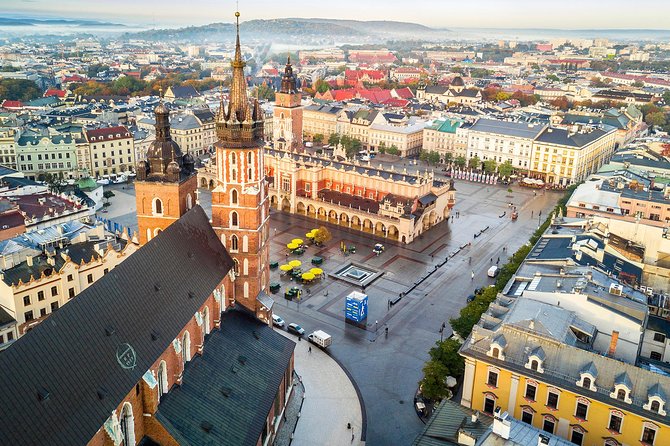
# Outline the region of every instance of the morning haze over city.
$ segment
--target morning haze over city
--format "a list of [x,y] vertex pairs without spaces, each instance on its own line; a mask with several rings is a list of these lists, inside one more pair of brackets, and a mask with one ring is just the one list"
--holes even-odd
[[670,16],[666,2],[419,1],[335,2],[120,0],[111,2],[4,0],[0,12],[0,445],[173,446],[177,445],[324,446],[354,445],[473,446],[664,446],[670,444]]

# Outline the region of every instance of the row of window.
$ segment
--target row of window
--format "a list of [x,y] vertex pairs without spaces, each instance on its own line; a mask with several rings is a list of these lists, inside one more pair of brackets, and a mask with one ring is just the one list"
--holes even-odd
[[6,336],[2,334],[0,334],[0,345],[5,343],[6,342],[10,342],[14,340],[14,333],[11,331],[10,331],[6,333]]
[[[111,158],[115,156],[115,152],[113,149],[110,154]],[[106,152],[102,152],[101,156],[102,158],[106,158]],[[123,154],[122,150],[119,150],[118,155],[120,156],[124,155]],[[98,157],[98,153],[94,153],[94,159],[97,159]],[[127,150],[127,154],[131,154],[131,150],[129,147]]]
[[[63,154],[64,153],[61,152],[57,153],[50,153],[51,157],[49,159],[49,154],[44,154],[44,159],[42,154],[37,154],[37,159],[38,161],[51,159],[52,160],[59,159],[63,159]],[[28,154],[29,155],[20,155],[20,161],[32,161],[32,155]],[[70,158],[70,152],[68,151],[69,152],[65,152],[65,158],[68,159]],[[56,155],[58,155],[57,159]]]

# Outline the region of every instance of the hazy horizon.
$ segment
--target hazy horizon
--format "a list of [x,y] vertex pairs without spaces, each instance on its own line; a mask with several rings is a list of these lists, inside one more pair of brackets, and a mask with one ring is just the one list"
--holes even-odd
[[[296,18],[323,18],[371,21],[400,21],[418,23],[434,28],[467,29],[477,28],[486,29],[615,30],[670,30],[667,18],[670,13],[668,2],[656,0],[640,0],[632,7],[622,0],[611,0],[606,7],[576,0],[566,0],[559,6],[526,0],[506,1],[487,0],[454,3],[436,0],[417,0],[410,9],[406,7],[407,3],[396,0],[370,0],[364,3],[351,0],[340,0],[335,11],[327,5],[299,1],[281,2],[270,0],[241,1],[239,7],[243,21],[257,19]],[[231,0],[225,4],[217,0],[198,0],[185,7],[182,0],[117,0],[113,3],[78,0],[62,0],[56,4],[50,0],[4,0],[0,10],[0,16],[35,18],[59,18],[93,20],[151,27],[197,26],[217,22],[232,22],[236,5]]]

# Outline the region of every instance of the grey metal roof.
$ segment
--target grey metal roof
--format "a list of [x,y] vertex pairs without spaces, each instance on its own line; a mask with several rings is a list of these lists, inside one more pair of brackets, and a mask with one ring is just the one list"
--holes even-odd
[[471,418],[475,411],[460,405],[452,400],[444,399],[437,408],[427,423],[422,433],[413,441],[413,446],[458,446],[458,432],[463,426],[471,434],[478,438],[485,434],[493,422],[493,418],[481,413],[478,416],[478,421],[473,423]]
[[533,139],[536,138],[545,127],[540,125],[531,124],[516,122],[493,120],[493,119],[482,118],[470,127],[470,132],[478,132],[510,136],[516,137]]
[[536,141],[540,143],[574,147],[577,148],[582,148],[590,144],[611,132],[600,129],[594,129],[589,132],[581,133],[576,133],[568,132],[568,130],[559,128],[548,128],[536,138]]
[[[202,355],[197,355],[187,364],[182,385],[174,387],[161,401],[156,417],[174,437],[190,445],[256,445],[262,433],[267,418],[292,357],[295,343],[277,333],[252,315],[241,309],[232,309],[222,315],[221,330],[214,330],[207,340]],[[209,423],[211,428],[208,432],[202,428],[203,423]]]
[[[17,446],[43,444],[68,446],[87,443],[156,360],[168,347],[229,271],[232,260],[214,232],[202,207],[196,206],[135,253],[17,341],[0,356],[0,428],[3,443]],[[134,349],[136,360],[136,367],[125,369],[117,357],[121,349]],[[26,420],[30,420],[31,428],[26,430]]]

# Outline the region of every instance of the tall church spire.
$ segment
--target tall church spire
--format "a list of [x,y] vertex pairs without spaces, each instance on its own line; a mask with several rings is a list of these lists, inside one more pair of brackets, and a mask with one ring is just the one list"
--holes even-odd
[[219,141],[230,147],[238,147],[255,146],[258,140],[263,140],[263,119],[258,106],[250,104],[247,94],[247,84],[244,72],[245,63],[242,57],[240,42],[239,21],[240,13],[236,11],[236,41],[235,54],[231,63],[232,69],[232,78],[227,111],[217,116],[216,130]]
[[246,64],[242,58],[240,43],[239,21],[240,13],[236,11],[236,41],[235,54],[232,63],[232,77],[229,107],[227,115],[227,120],[243,122],[247,114],[248,105],[247,92],[247,86],[244,71]]

